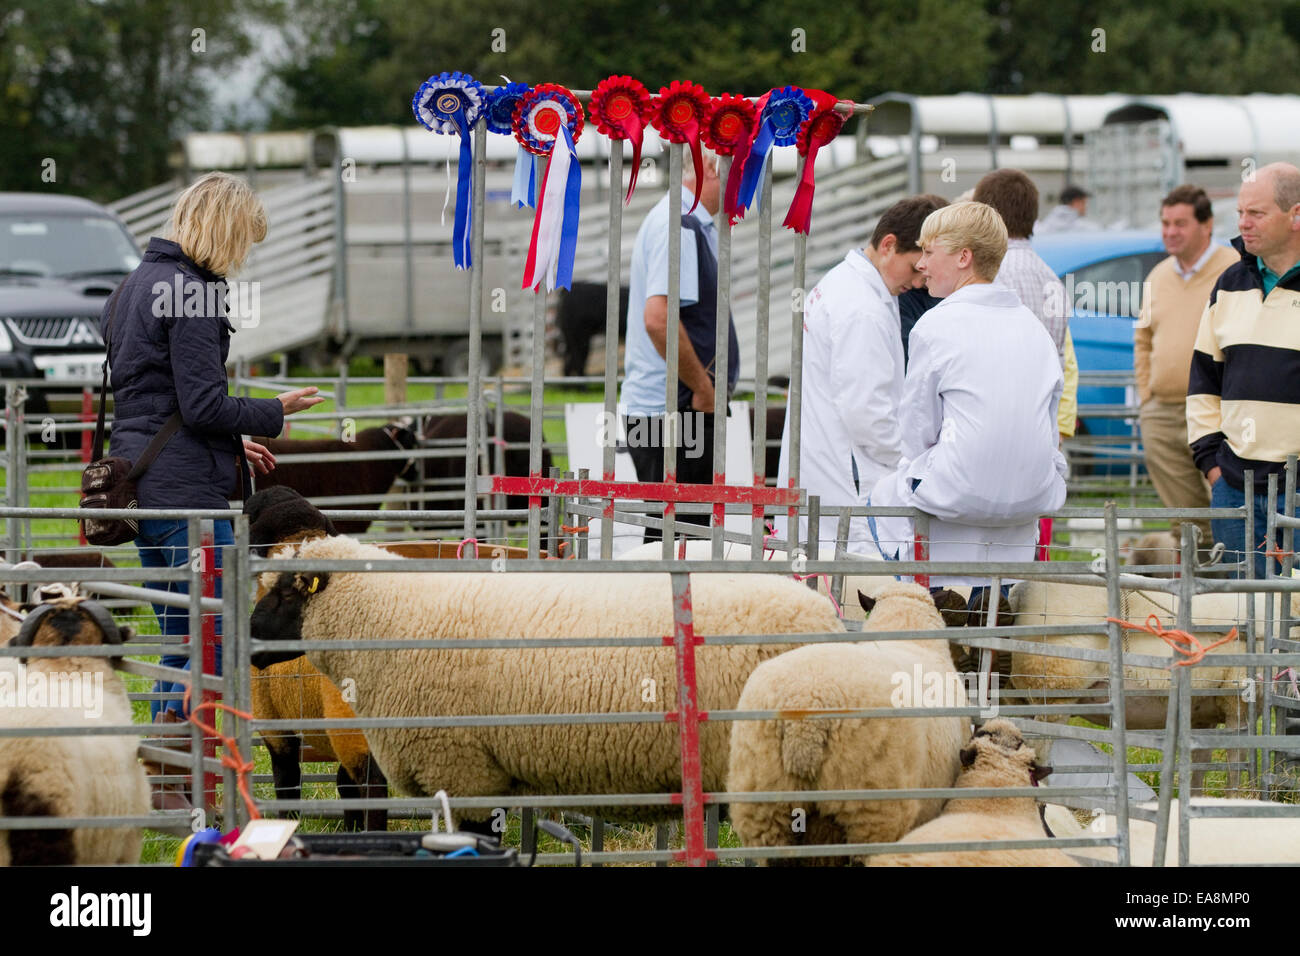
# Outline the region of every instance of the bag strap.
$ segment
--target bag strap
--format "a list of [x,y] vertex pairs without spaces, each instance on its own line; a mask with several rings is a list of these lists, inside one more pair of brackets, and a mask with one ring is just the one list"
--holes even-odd
[[162,428],[149,444],[141,456],[133,466],[127,477],[128,481],[133,482],[137,481],[152,463],[172,436],[178,431],[182,424],[182,416],[180,411],[175,411],[167,420]]
[[109,356],[109,332],[115,312],[121,286],[120,282],[109,299],[106,319],[101,325],[101,334],[105,347],[105,359],[101,366],[102,380],[99,398],[99,407],[91,461],[100,461],[104,455],[106,399],[108,380]]

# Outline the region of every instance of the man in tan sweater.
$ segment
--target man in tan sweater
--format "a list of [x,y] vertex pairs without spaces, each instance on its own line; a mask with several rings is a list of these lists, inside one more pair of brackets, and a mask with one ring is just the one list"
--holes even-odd
[[[1162,240],[1169,257],[1158,264],[1147,277],[1140,314],[1134,333],[1134,365],[1140,406],[1140,424],[1146,466],[1164,506],[1172,508],[1209,508],[1209,486],[1196,466],[1188,446],[1186,404],[1191,358],[1201,317],[1218,276],[1240,257],[1230,248],[1212,242],[1213,222],[1210,200],[1202,188],[1184,184],[1173,189],[1161,203]],[[1202,546],[1207,548],[1212,540],[1209,520],[1200,520]],[[1178,521],[1172,527],[1180,535]]]

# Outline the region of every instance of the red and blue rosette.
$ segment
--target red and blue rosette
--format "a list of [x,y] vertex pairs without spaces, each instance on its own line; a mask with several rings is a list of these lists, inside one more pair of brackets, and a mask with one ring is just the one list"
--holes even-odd
[[522,288],[538,290],[545,278],[548,290],[571,287],[578,226],[581,185],[581,168],[576,156],[575,144],[584,126],[584,111],[572,91],[556,84],[542,83],[517,100],[512,119],[514,134],[524,148],[535,155],[549,155],[550,159],[542,181],[525,269]]
[[471,190],[473,168],[470,132],[482,111],[487,95],[483,87],[469,75],[458,71],[441,73],[426,80],[417,91],[411,104],[416,120],[432,132],[443,134],[459,134],[461,140],[458,164],[457,196],[453,232],[453,256],[456,268],[465,270],[471,266],[470,244]]
[[814,110],[813,101],[800,89],[794,86],[771,90],[758,101],[759,121],[749,139],[737,153],[739,163],[733,163],[732,174],[729,178],[724,203],[724,207],[733,224],[741,218],[753,202],[755,192],[772,146],[794,145],[797,141],[799,130]]
[[710,117],[704,131],[704,140],[707,146],[720,155],[732,155],[749,140],[757,121],[757,109],[747,97],[725,93],[713,99]]
[[806,93],[814,103],[814,110],[801,126],[796,143],[799,154],[805,157],[804,168],[784,224],[798,233],[807,234],[810,227],[812,202],[815,187],[814,172],[817,153],[821,147],[831,142],[840,132],[847,118],[835,109],[838,99],[825,91],[805,89]]
[[703,87],[688,81],[673,81],[669,86],[663,87],[653,101],[654,109],[652,124],[668,142],[690,144],[695,174],[695,199],[690,211],[698,204],[704,176],[702,155],[700,142],[703,131],[707,126],[712,108],[712,100]]
[[598,83],[587,106],[597,130],[614,141],[630,140],[633,148],[632,166],[625,204],[629,202],[637,181],[643,143],[643,134],[654,113],[653,102],[646,88],[640,81],[628,76],[613,75]]
[[[521,98],[532,89],[527,83],[508,83],[489,92],[484,109],[485,122],[490,132],[505,135],[513,135],[513,117],[515,108]],[[526,206],[531,208],[536,206],[536,185],[535,164],[532,157],[521,145],[517,151],[510,201],[517,209]]]

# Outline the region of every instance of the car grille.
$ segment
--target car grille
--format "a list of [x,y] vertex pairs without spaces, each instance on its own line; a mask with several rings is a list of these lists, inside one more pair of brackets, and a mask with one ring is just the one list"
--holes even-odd
[[103,346],[103,340],[99,330],[99,317],[30,317],[6,318],[4,322],[13,338],[24,345],[42,347]]

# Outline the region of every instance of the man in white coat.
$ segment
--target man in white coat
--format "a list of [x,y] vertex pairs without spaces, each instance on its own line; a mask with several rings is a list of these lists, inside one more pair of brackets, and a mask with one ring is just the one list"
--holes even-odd
[[[1038,517],[1061,507],[1065,499],[1066,463],[1058,448],[1056,414],[1064,379],[1053,341],[1037,317],[1008,288],[992,284],[1007,247],[1007,230],[996,210],[982,203],[964,202],[940,209],[926,219],[919,239],[923,252],[918,264],[932,294],[944,300],[925,315],[912,332],[901,416],[902,455],[898,466],[875,483],[869,495],[873,506],[912,506],[930,515],[930,559],[936,561],[1033,561]],[[875,518],[874,538],[886,558],[911,558],[912,521],[906,518]],[[932,576],[931,587],[950,584],[989,585],[988,574]],[[972,605],[982,597],[982,588],[972,595]]]
[[[909,288],[920,288],[924,280],[915,267],[921,253],[917,242],[924,219],[947,201],[935,195],[920,195],[896,202],[880,218],[867,247],[850,251],[807,295],[804,305],[799,481],[809,495],[819,495],[822,509],[861,505],[874,482],[897,464],[902,448],[898,417],[903,392],[904,360],[897,295]],[[852,519],[847,549],[875,557],[866,518]],[[837,517],[826,516],[819,527],[819,553],[823,559],[833,558],[837,532]],[[781,444],[778,487],[787,487],[790,470],[790,420],[787,416]],[[786,520],[779,517],[775,523],[777,541],[787,539]],[[807,520],[800,519],[799,542],[807,541]]]

